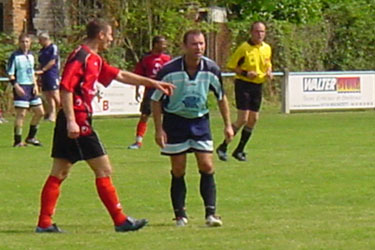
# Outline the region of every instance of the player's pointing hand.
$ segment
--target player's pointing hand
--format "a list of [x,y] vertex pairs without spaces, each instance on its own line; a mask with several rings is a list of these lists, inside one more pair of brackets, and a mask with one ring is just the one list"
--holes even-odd
[[160,90],[165,94],[169,96],[171,96],[173,93],[174,88],[175,90],[175,86],[172,84],[165,82],[158,81],[154,81],[154,83],[153,87]]

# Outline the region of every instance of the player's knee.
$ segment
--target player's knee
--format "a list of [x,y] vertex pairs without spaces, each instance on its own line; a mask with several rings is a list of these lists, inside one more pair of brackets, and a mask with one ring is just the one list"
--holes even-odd
[[59,177],[59,179],[66,179],[68,177],[69,173],[69,171],[66,171],[66,170],[62,172],[61,173]]
[[23,120],[25,117],[26,116],[26,112],[17,112],[16,115],[16,119],[19,120]]
[[44,108],[43,110],[42,106],[38,106],[32,110],[34,114],[35,117],[39,118],[43,117],[45,113],[44,112]]
[[96,176],[96,178],[107,177],[112,175],[112,168],[110,167],[105,167],[103,168],[97,169],[94,171]]
[[250,117],[249,118],[249,119],[247,123],[247,124],[249,127],[253,127],[257,122],[259,120],[259,116],[258,115],[254,115]]
[[199,171],[206,174],[210,174],[214,173],[214,167],[212,163],[207,163],[209,162],[201,164],[200,163],[199,170]]
[[43,109],[39,110],[37,113],[36,111],[36,116],[40,117],[39,118],[43,117],[45,113]]
[[248,122],[248,119],[245,117],[239,117],[236,122],[235,125],[235,127],[240,128]]

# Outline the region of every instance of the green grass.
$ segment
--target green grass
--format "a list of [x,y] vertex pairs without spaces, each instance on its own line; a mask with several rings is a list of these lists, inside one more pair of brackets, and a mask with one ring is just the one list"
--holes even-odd
[[[349,112],[305,113],[282,115],[274,108],[265,106],[258,125],[248,148],[250,162],[240,163],[232,158],[226,163],[215,159],[218,194],[218,211],[224,222],[224,227],[212,229],[204,227],[203,208],[198,188],[199,176],[193,155],[189,156],[187,179],[188,192],[187,208],[190,218],[189,225],[184,228],[175,228],[169,197],[169,185],[170,179],[168,158],[161,156],[153,140],[153,127],[150,123],[144,147],[136,152],[125,149],[133,141],[136,118],[95,119],[94,124],[106,147],[114,167],[113,179],[126,212],[135,217],[149,218],[149,226],[139,232],[123,234],[115,233],[109,216],[97,196],[94,183],[94,176],[85,163],[77,163],[62,188],[62,192],[54,219],[68,233],[60,235],[41,235],[33,233],[38,215],[40,190],[49,172],[51,164],[50,151],[53,124],[42,122],[39,135],[45,147],[12,148],[12,123],[0,124],[0,249],[305,249],[375,249],[375,146],[374,111]],[[216,145],[223,139],[222,123],[216,110],[212,114],[212,128]],[[230,145],[230,151],[234,148],[239,138]]]

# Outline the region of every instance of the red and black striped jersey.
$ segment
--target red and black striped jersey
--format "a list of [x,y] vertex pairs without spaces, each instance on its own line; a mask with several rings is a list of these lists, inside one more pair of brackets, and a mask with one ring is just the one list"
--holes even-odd
[[100,56],[91,50],[86,45],[81,45],[69,55],[63,71],[60,89],[73,93],[73,102],[74,111],[92,113],[92,107],[91,103],[96,94],[96,81],[107,87],[118,74],[120,70],[117,68],[110,65]]

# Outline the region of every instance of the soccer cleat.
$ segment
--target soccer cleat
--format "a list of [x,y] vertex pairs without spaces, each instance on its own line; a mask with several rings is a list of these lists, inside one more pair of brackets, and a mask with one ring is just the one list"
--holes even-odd
[[228,157],[227,156],[226,150],[223,147],[223,145],[221,145],[216,149],[216,153],[217,153],[220,160],[223,161],[227,161]]
[[115,231],[118,232],[122,232],[135,231],[140,229],[145,226],[148,222],[146,219],[139,219],[139,220],[128,216],[126,220],[123,224],[119,226],[115,226]]
[[142,145],[142,143],[138,142],[133,143],[132,145],[128,146],[128,149],[140,149]]
[[28,144],[21,142],[17,142],[19,143],[14,142],[13,147],[26,147],[27,145]]
[[64,233],[64,231],[59,228],[56,224],[52,224],[52,225],[46,228],[37,227],[35,231],[37,233]]
[[31,144],[35,146],[42,146],[41,142],[35,138],[28,138],[24,141],[28,144]]
[[213,215],[209,215],[206,219],[206,225],[209,227],[218,227],[222,226],[223,222],[221,221],[220,217]]
[[242,152],[238,152],[234,151],[232,155],[233,157],[239,161],[247,161],[246,154],[247,153]]
[[183,227],[187,225],[188,221],[189,220],[185,217],[178,217],[173,220],[176,220],[176,226],[179,227]]
[[54,123],[55,121],[55,119],[51,118],[45,118],[44,121]]

